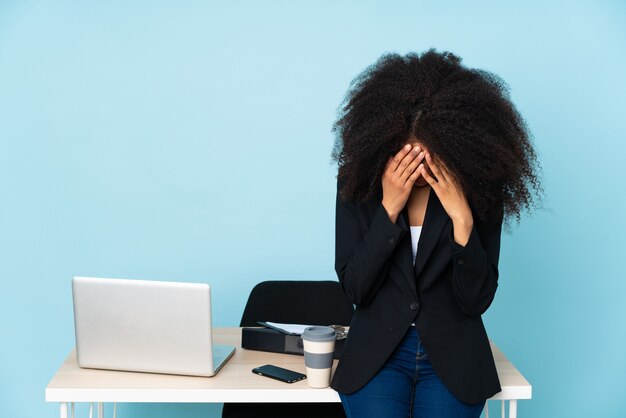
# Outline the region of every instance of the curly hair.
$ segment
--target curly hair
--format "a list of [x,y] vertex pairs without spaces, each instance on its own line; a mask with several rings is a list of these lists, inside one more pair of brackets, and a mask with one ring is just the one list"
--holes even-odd
[[449,52],[441,52],[431,49],[421,54],[413,53],[402,56],[396,53],[386,53],[352,80],[331,131],[337,133],[332,153],[332,160],[338,163],[338,177],[342,199],[361,201],[382,196],[382,175],[388,158],[396,154],[402,146],[414,138],[418,139],[429,152],[444,162],[458,180],[476,217],[482,220],[508,218],[515,216],[519,224],[521,210],[536,207],[537,198],[543,191],[537,172],[540,168],[527,125],[510,100],[507,84],[496,75],[486,71],[464,67],[460,58]]

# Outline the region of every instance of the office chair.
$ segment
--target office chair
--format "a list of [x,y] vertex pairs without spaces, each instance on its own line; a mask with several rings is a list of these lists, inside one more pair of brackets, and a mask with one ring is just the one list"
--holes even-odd
[[[266,321],[284,323],[293,323],[315,325],[349,325],[353,314],[353,306],[345,296],[338,282],[332,281],[265,281],[256,285],[250,293],[241,321],[240,326],[258,326],[257,321]],[[328,418],[345,418],[346,416],[340,403],[225,403],[222,412],[222,418],[315,418],[319,417]]]

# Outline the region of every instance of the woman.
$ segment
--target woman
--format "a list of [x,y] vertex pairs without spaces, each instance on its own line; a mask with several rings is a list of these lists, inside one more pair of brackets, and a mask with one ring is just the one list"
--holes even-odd
[[502,223],[514,216],[519,222],[521,209],[531,209],[541,188],[537,173],[538,163],[526,126],[509,99],[505,84],[492,73],[464,67],[456,55],[430,50],[422,54],[385,54],[353,81],[333,130],[338,133],[333,156],[338,161],[335,268],[345,294],[357,306],[343,353],[330,386],[339,392],[347,417],[479,417],[487,399],[501,390],[489,342],[481,317],[493,300],[498,283],[498,264]]

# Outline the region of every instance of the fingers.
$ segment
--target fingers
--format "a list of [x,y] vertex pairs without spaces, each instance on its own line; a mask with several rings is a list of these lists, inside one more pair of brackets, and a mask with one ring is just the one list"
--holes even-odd
[[416,169],[408,178],[404,185],[405,189],[407,187],[412,188],[415,181],[419,178],[420,174],[421,174],[419,170]]
[[426,151],[421,148],[418,144],[406,144],[395,156],[389,158],[385,166],[386,175],[395,178],[398,185],[405,187],[411,187],[421,174],[418,168],[420,164],[424,162]]
[[[402,176],[409,167],[414,160],[418,155],[420,151],[420,146],[414,146],[404,157],[399,164],[397,168],[394,173],[399,176]],[[411,174],[409,173],[407,176]]]
[[451,170],[449,170],[447,165],[440,159],[437,157],[433,157],[435,162],[438,166],[442,172],[447,181],[454,181],[454,177]]
[[448,182],[448,178],[442,172],[441,166],[438,163],[438,159],[436,162],[435,159],[429,154],[431,153],[427,153],[426,156],[426,161],[428,162],[430,170],[431,170],[434,175],[439,181],[443,180]]
[[388,160],[386,165],[386,169],[382,177],[383,199],[383,205],[390,216],[390,219],[395,223],[395,217],[406,204],[407,198],[409,197],[412,186],[411,180],[414,181],[418,178],[419,174],[416,169],[417,163],[423,159],[423,153],[418,161],[415,161],[421,151],[419,146],[410,144],[406,144],[393,158]]
[[[422,176],[431,186],[436,192],[439,188],[439,185],[437,181],[430,175],[426,169],[423,164],[420,164],[419,169],[419,171]],[[432,170],[432,165],[431,167],[429,162],[429,168],[430,166]]]
[[410,144],[406,144],[393,158],[388,167],[388,172],[391,173],[395,172],[398,168],[403,160],[408,155],[412,148]]
[[406,168],[400,176],[400,180],[405,186],[407,182],[410,181],[412,174],[416,174],[413,181],[419,177],[419,171],[416,171],[418,166],[423,160],[424,156],[424,152],[420,150],[420,152]]

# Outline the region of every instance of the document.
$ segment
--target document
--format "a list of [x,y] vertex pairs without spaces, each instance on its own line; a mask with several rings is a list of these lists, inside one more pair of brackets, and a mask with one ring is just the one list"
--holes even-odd
[[279,331],[289,335],[300,335],[304,332],[305,328],[312,326],[313,325],[292,324],[288,324],[272,322],[258,322],[259,324]]

